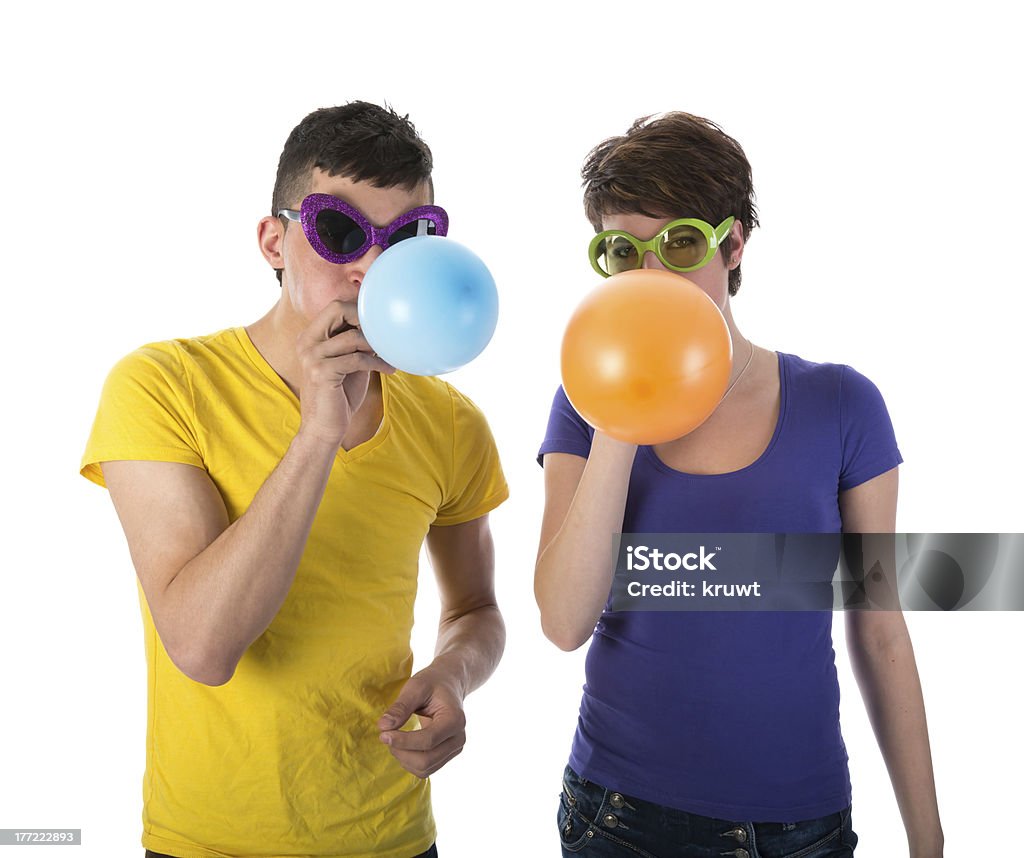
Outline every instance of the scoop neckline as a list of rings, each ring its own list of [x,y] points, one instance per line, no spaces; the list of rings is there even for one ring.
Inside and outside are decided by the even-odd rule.
[[[389,381],[384,373],[380,373],[382,392],[382,419],[376,433],[350,450],[346,450],[339,445],[336,458],[344,462],[350,462],[360,458],[379,446],[390,433],[391,390]],[[272,385],[292,403],[301,419],[301,406],[298,398],[269,363],[255,345],[244,326],[239,326],[232,329],[246,355],[258,370],[270,381]]]
[[[741,476],[758,467],[769,457],[776,446],[784,425],[788,411],[789,388],[787,356],[782,352],[776,352],[779,367],[780,395],[779,413],[773,434],[765,448],[757,459],[742,468],[732,471],[710,474],[698,474],[675,469],[663,462],[655,451],[653,445],[645,445],[642,449],[644,454],[655,468],[664,473],[679,478],[697,480],[709,480]]]

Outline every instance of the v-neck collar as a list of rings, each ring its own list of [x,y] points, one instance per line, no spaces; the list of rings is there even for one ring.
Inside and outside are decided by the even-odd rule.
[[[389,434],[391,425],[390,416],[390,382],[386,374],[380,373],[382,397],[382,420],[375,434],[365,441],[347,451],[339,445],[336,458],[346,463],[359,459],[380,445]],[[301,406],[298,398],[255,346],[245,327],[240,326],[233,329],[243,350],[254,365],[283,396],[290,402],[300,415]]]

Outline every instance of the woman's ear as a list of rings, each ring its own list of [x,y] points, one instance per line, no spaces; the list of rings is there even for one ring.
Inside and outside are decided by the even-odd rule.
[[[728,270],[732,270],[739,266],[741,261],[745,244],[743,236],[743,227],[741,221],[735,220],[730,230],[729,237],[731,245],[729,257],[726,261],[726,266]]]

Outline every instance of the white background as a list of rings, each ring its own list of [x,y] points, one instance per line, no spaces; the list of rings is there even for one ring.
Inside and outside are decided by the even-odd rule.
[[[886,398],[904,457],[898,527],[904,531],[1015,531],[1021,529],[1020,278],[1017,255],[1024,141],[1019,130],[1020,51],[1003,2],[855,4],[734,3],[453,6],[391,3],[198,5],[37,4],[32,13],[6,11],[0,56],[3,97],[3,447],[7,452],[0,632],[0,827],[81,827],[87,844],[73,854],[140,857],[141,781],[144,763],[145,668],[134,573],[107,494],[76,474],[105,373],[116,359],[142,343],[251,323],[277,299],[278,285],[255,245],[255,222],[268,211],[277,158],[288,132],[309,110],[357,98],[389,102],[412,118],[435,153],[437,200],[452,214],[451,236],[477,251],[496,275],[502,303],[499,330],[483,357],[451,378],[485,410],[501,450],[513,497],[491,516],[498,546],[499,596],[509,628],[507,653],[495,677],[468,701],[469,739],[465,752],[432,780],[442,856],[557,855],[554,813],[583,683],[583,651],[564,655],[542,638],[532,593],[532,567],[542,503],[542,472],[534,461],[558,375],[558,347],[567,316],[595,281],[584,254],[590,230],[582,214],[578,170],[588,148],[646,113],[679,108],[710,117],[741,142],[752,164],[763,225],[749,242],[734,312],[741,330],[761,345],[817,360],[849,363],[875,381]],[[1021,614],[908,614],[924,690],[948,857],[1007,854],[1019,845]],[[851,673],[838,614],[835,641],[854,791],[854,822],[865,858],[907,855],[896,802]],[[425,566],[414,641],[420,664],[431,652],[437,604]]]

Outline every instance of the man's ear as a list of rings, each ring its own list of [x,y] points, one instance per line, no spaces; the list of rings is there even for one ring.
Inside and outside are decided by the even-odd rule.
[[[266,216],[259,221],[257,228],[257,237],[261,253],[275,271],[284,269],[283,248],[285,228],[281,218]]]

